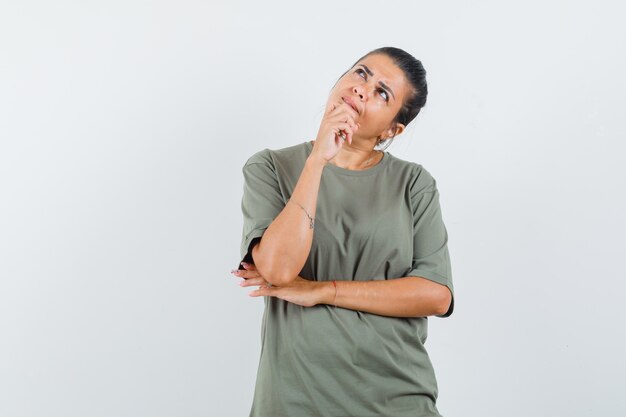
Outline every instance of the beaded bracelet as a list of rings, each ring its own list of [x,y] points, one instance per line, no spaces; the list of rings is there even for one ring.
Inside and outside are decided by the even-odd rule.
[[[304,207],[294,200],[293,202],[297,204],[304,210],[310,221],[310,229],[314,229],[314,220],[309,214]],[[292,201],[291,197],[289,200],[290,201]]]

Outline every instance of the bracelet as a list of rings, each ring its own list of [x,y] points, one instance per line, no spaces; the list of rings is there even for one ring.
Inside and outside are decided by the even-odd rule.
[[[334,280],[332,281],[335,288],[335,296],[333,301],[333,305],[336,307],[337,288],[336,281]]]
[[[314,229],[314,220],[309,214],[304,207],[295,201],[293,201],[293,202],[297,204],[304,210],[310,221],[310,229]],[[292,197],[291,199],[290,197],[289,201],[292,201]]]

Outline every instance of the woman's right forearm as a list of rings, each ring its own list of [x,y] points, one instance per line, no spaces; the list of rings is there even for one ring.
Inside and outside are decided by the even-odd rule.
[[[315,220],[317,201],[321,177],[326,161],[312,154],[307,159],[290,199],[284,208],[268,227],[264,233],[259,243],[252,248],[252,255],[255,266],[261,275],[269,282],[274,285],[284,285],[296,278],[301,271],[308,257],[311,247],[314,229],[311,228],[311,222],[308,215]]]

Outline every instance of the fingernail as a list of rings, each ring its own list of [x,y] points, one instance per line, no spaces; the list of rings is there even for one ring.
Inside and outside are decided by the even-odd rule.
[[[249,264],[246,262],[241,262],[241,265],[245,267],[247,267]]]
[[[245,281],[245,279],[243,279],[239,281],[239,285],[242,286],[244,285]]]

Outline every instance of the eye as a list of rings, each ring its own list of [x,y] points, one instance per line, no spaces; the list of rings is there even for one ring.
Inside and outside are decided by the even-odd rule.
[[[389,101],[389,97],[387,92],[383,89],[379,88],[378,91],[383,93],[385,94],[385,98],[384,98],[387,103]]]
[[[379,88],[376,90],[378,91],[385,94],[384,99],[387,103],[389,101],[389,97],[388,93],[383,89]],[[355,70],[355,74],[356,73],[360,75],[364,78],[367,79],[367,76],[362,76],[362,74],[366,74],[364,70],[360,68],[359,68]],[[381,95],[382,97],[382,94]]]

